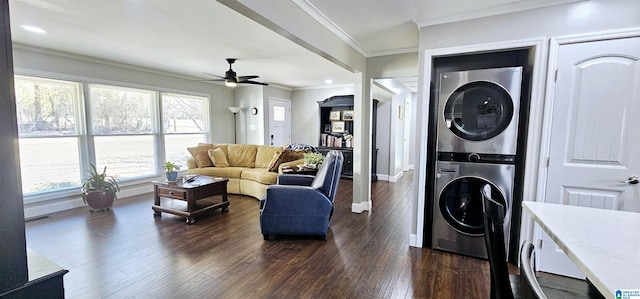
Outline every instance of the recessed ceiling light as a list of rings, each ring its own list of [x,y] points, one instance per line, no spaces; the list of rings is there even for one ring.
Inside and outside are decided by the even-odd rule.
[[[45,34],[46,32],[45,30],[41,28],[36,26],[26,25],[20,25],[20,27],[27,31],[40,34]]]
[[[324,82],[326,83],[324,84],[332,84],[333,82],[334,81],[330,79],[326,79]]]

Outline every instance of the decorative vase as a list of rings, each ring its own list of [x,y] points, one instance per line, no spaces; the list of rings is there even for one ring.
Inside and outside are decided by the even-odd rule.
[[[96,212],[106,210],[112,207],[115,199],[115,195],[109,191],[104,192],[96,191],[87,191],[84,197],[86,202],[89,207],[91,212]]]
[[[170,172],[166,172],[166,178],[168,182],[175,182],[177,179],[178,172],[177,171],[174,171]]]

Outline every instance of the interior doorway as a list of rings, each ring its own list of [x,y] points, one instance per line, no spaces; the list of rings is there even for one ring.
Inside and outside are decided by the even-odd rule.
[[[373,98],[378,100],[377,123],[377,145],[378,150],[377,161],[377,174],[379,179],[392,182],[396,182],[403,176],[404,172],[412,169],[413,154],[412,146],[416,141],[411,132],[415,129],[412,112],[417,92],[417,77],[403,77],[401,78],[381,78],[373,80],[373,85],[371,89]]]

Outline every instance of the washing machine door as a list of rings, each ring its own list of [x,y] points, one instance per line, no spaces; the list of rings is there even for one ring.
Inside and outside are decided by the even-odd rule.
[[[452,93],[447,100],[444,109],[444,118],[446,127],[454,134],[463,139],[473,141],[480,141],[489,139],[498,135],[506,129],[513,118],[514,112],[513,100],[505,89],[499,85],[488,81],[475,81],[461,86]]]
[[[452,227],[458,231],[470,235],[484,235],[484,223],[483,218],[481,188],[486,184],[492,185],[492,198],[502,204],[506,204],[505,197],[499,189],[492,183],[484,179],[476,177],[460,177],[447,184],[440,194],[439,201],[440,212],[447,223]]]

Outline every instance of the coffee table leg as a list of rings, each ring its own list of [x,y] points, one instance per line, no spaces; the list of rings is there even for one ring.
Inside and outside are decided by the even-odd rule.
[[[154,205],[156,206],[160,206],[160,199],[158,187],[157,185],[154,185]],[[154,217],[156,217],[161,216],[161,212],[154,209]]]
[[[226,203],[226,205],[220,210],[223,212],[228,212],[229,210],[229,203],[227,195],[226,187],[225,186],[225,190],[222,195],[222,203]]]

